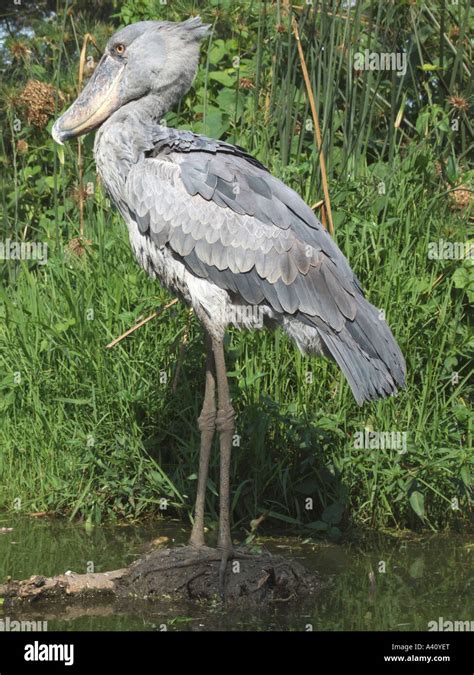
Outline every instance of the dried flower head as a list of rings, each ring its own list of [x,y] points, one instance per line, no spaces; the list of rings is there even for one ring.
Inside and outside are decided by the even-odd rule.
[[[448,35],[451,39],[454,39],[460,36],[460,30],[459,26],[452,26],[449,30]]]
[[[463,97],[459,94],[454,94],[448,97],[447,101],[451,107],[457,110],[465,112],[469,109],[469,102]]]
[[[23,139],[19,139],[16,144],[16,147],[17,153],[23,155],[27,153],[28,149],[28,143],[24,140]]]
[[[9,46],[9,50],[15,60],[20,61],[28,61],[31,54],[31,50],[28,47],[23,41],[18,40],[10,43]]]
[[[255,85],[254,84],[252,80],[250,78],[242,77],[239,81],[239,87],[243,89],[253,89]]]
[[[466,185],[461,185],[451,192],[450,193],[450,197],[452,205],[456,209],[463,210],[473,203],[473,194]]]
[[[70,189],[69,193],[76,204],[82,203],[91,197],[93,193],[87,190],[87,188],[83,185],[82,189],[78,186],[74,186]]]
[[[48,84],[37,80],[30,79],[16,101],[25,111],[28,124],[32,124],[39,128],[44,128],[48,121],[48,116],[54,113],[55,107],[55,88]],[[61,104],[64,100],[62,95],[59,91],[59,100]]]
[[[71,253],[78,257],[82,257],[86,251],[86,247],[92,244],[92,240],[85,239],[82,237],[75,237],[69,241],[66,247],[67,252]]]

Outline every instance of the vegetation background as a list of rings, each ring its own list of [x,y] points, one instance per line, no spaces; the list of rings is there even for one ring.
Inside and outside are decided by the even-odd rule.
[[[158,0],[25,2],[4,4],[0,19],[1,119],[1,239],[48,243],[48,262],[0,260],[0,508],[65,514],[91,523],[163,512],[190,518],[195,491],[199,441],[196,423],[203,390],[204,353],[200,327],[184,306],[175,305],[109,350],[105,345],[171,299],[134,262],[124,226],[96,178],[92,155],[93,135],[59,148],[49,135],[54,118],[74,97],[92,71],[109,36],[121,25],[144,19],[180,20],[198,13],[215,28],[202,50],[201,66],[192,91],[166,119],[169,125],[227,139],[248,149],[307,200],[325,220],[321,174],[310,106],[291,23],[296,18],[321,125],[336,239],[375,305],[382,307],[407,359],[408,387],[399,397],[358,408],[336,365],[302,357],[282,333],[228,334],[228,355],[240,443],[233,455],[233,520],[248,532],[271,525],[336,538],[351,525],[385,528],[459,528],[469,523],[472,512],[472,415],[470,404],[473,341],[467,309],[474,296],[473,258],[431,259],[429,242],[467,242],[472,210],[472,168],[467,164],[472,145],[471,15],[468,0],[326,1],[300,2]],[[354,70],[354,55],[367,49],[373,52],[405,52],[407,72]],[[407,451],[356,448],[355,433],[366,430],[407,433]],[[207,506],[210,529],[216,524],[217,491],[211,479]],[[217,479],[217,447],[212,460],[211,478]]]

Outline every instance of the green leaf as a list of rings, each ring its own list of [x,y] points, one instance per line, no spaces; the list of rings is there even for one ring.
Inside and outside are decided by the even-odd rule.
[[[341,530],[337,527],[334,526],[330,528],[328,532],[328,536],[333,539],[338,539],[341,535]]]
[[[467,466],[463,466],[460,471],[460,475],[463,482],[466,487],[470,487],[471,485],[471,478],[469,469]]]
[[[461,267],[456,269],[453,275],[454,286],[459,289],[463,289],[468,288],[471,281],[469,272],[466,267]]]
[[[89,399],[74,398],[60,397],[56,397],[54,400],[57,402],[74,404],[75,405],[92,405],[92,401]]]
[[[424,557],[417,557],[411,565],[409,569],[409,573],[411,577],[415,579],[422,578],[424,570]]]
[[[209,62],[214,65],[216,65],[226,56],[227,52],[227,47],[225,41],[219,39],[214,41],[214,42],[209,53]]]
[[[449,181],[454,184],[458,176],[458,169],[456,161],[454,157],[450,154],[446,167],[446,171]]]
[[[296,525],[300,525],[300,522],[296,519],[276,512],[270,511],[268,514],[269,517],[289,524]]]
[[[63,322],[61,322],[54,324],[53,329],[56,333],[60,333],[64,332],[72,326],[75,325],[76,321],[73,317]]]
[[[206,114],[205,121],[203,121],[203,129],[204,133],[211,137],[215,138],[219,138],[220,134],[220,129],[222,125],[222,112],[217,109],[208,109]]]
[[[422,135],[426,133],[428,120],[429,120],[429,113],[425,112],[421,112],[423,113],[420,113],[416,121],[416,129],[419,134]]]
[[[339,523],[342,517],[344,509],[344,504],[341,502],[335,502],[326,508],[322,515],[323,522],[324,521],[330,525],[335,525]]]
[[[320,520],[309,523],[305,526],[309,528],[318,531],[326,531],[329,527],[327,523]]]
[[[15,400],[15,394],[14,392],[10,392],[7,394],[2,396],[0,403],[0,410],[3,411],[7,410],[8,408],[14,404]]]
[[[214,80],[227,87],[231,87],[235,85],[236,81],[236,73],[232,69],[231,73],[224,71],[213,71],[209,73],[209,79]]]
[[[444,69],[438,65],[427,63],[426,63],[421,66],[418,66],[420,70],[421,70],[425,72],[432,72],[442,70]]]
[[[409,500],[411,506],[414,511],[420,518],[424,519],[425,515],[424,500],[424,496],[420,491],[414,490],[411,494]]]
[[[218,105],[221,110],[226,111],[231,111],[235,108],[237,92],[235,90],[227,88],[223,88],[219,93],[216,100]]]

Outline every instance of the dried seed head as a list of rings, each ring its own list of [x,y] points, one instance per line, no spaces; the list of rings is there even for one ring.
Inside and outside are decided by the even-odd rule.
[[[25,110],[28,124],[32,124],[41,129],[45,127],[48,121],[48,117],[54,113],[55,107],[55,88],[48,84],[37,80],[30,79],[27,83],[16,102]],[[64,100],[62,95],[59,91],[59,100],[61,104]]]
[[[450,193],[450,197],[452,205],[455,209],[463,210],[473,203],[473,193],[466,188],[469,187],[465,185],[461,185],[455,190]]]
[[[78,186],[74,186],[70,189],[69,193],[76,204],[80,204],[80,203],[85,201],[91,197],[91,193],[83,186],[81,190]]]
[[[88,240],[81,237],[75,237],[69,241],[66,247],[66,250],[71,253],[78,257],[82,257],[85,252],[87,246],[91,245],[91,240]]]
[[[451,39],[459,37],[460,33],[460,29],[459,26],[452,26],[449,31],[448,35]]]
[[[255,86],[253,82],[250,78],[242,77],[239,81],[239,87],[243,89],[253,89]]]
[[[463,97],[459,94],[452,94],[447,100],[451,107],[458,110],[465,112],[469,109],[469,102]]]
[[[23,155],[27,153],[28,149],[28,144],[25,140],[21,139],[17,141],[16,146],[17,153]]]
[[[9,50],[15,60],[20,61],[28,61],[31,54],[31,51],[25,43],[21,41],[14,41],[9,44]]]

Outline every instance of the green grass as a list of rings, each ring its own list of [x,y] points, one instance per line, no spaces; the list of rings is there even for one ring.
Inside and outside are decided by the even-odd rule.
[[[439,35],[426,6],[376,4],[371,14],[361,2],[352,16],[346,16],[335,2],[326,11],[298,16],[318,105],[328,166],[336,238],[374,304],[383,308],[408,363],[407,389],[396,398],[358,408],[336,365],[302,357],[282,333],[228,333],[227,353],[240,444],[233,453],[233,523],[250,531],[250,521],[265,512],[269,523],[335,536],[352,523],[377,527],[457,527],[468,522],[471,513],[472,423],[469,406],[472,341],[466,314],[472,294],[472,261],[428,259],[428,242],[468,240],[469,209],[455,210],[451,190],[471,177],[465,164],[472,131],[464,113],[459,134],[450,128],[453,112],[445,101],[447,93],[468,90],[465,48],[439,50]],[[48,132],[24,125],[15,132],[16,107],[5,105],[2,167],[3,239],[16,237],[49,243],[48,263],[42,266],[29,262],[2,264],[0,294],[0,507],[25,512],[50,511],[99,522],[104,519],[142,516],[156,511],[190,516],[195,492],[199,439],[196,422],[202,400],[204,357],[201,328],[178,304],[109,351],[107,343],[171,298],[134,263],[123,224],[97,185],[85,202],[85,253],[79,257],[65,246],[78,233],[76,147],[68,144],[63,165]],[[321,198],[319,171],[309,113],[294,40],[290,40],[289,19],[280,3],[259,12],[259,3],[232,3],[219,15],[214,36],[205,50],[195,87],[177,111],[170,113],[168,123],[227,138],[247,147],[312,203]],[[25,75],[56,83],[72,97],[81,35],[88,29],[104,42],[105,28],[83,12],[48,25],[52,42],[46,50],[38,38],[31,38],[33,57],[28,64],[12,64],[7,85],[9,95]],[[364,49],[371,34],[371,49],[387,50],[409,34],[412,57],[403,86],[388,73],[364,72],[357,82],[343,45]],[[365,429],[406,432],[408,451],[356,449],[354,434]],[[216,522],[218,459],[217,445],[213,454],[207,506],[211,526]],[[152,3],[126,3],[120,12],[123,20],[146,18]],[[84,184],[95,183],[91,138],[84,139]],[[461,3],[443,19],[464,32],[468,19]],[[192,2],[158,10],[169,19],[189,14]],[[180,347],[189,323],[189,334],[173,391]],[[19,154],[16,143],[21,138],[29,143],[29,153]],[[443,62],[443,71],[422,70],[423,65]],[[393,124],[402,106],[405,114],[399,127]],[[238,73],[231,63],[235,53],[241,56]],[[252,88],[241,88],[241,78],[251,79]],[[212,21],[211,3],[203,18]],[[71,35],[63,41],[62,22]]]

